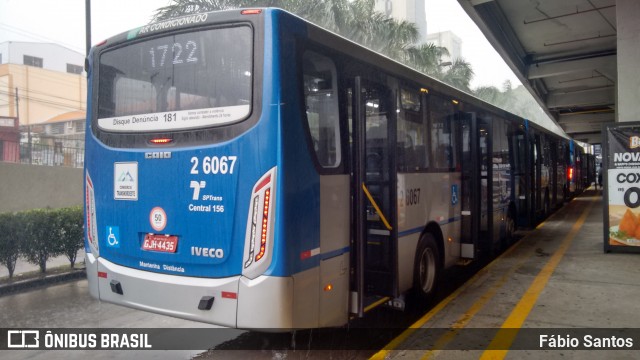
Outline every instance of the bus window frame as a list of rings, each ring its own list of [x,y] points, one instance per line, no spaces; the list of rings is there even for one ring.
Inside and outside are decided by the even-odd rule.
[[[342,61],[343,56],[336,52],[308,40],[297,39],[296,44],[296,87],[299,98],[300,109],[299,112],[304,132],[306,147],[309,155],[317,172],[321,175],[332,175],[347,174],[350,168],[352,156],[350,149],[350,145],[348,136],[349,132],[347,121],[347,103],[346,99],[348,87],[344,79]],[[338,97],[338,113],[340,149],[341,153],[340,162],[336,167],[327,167],[321,164],[319,160],[313,145],[313,140],[306,111],[306,98],[304,90],[304,53],[311,52],[329,59],[332,61],[336,69],[336,93]]]
[[[450,107],[454,110],[447,120],[450,124],[450,138],[453,143],[449,145],[451,149],[453,158],[450,162],[451,167],[441,167],[437,166],[436,155],[433,150],[432,136],[432,132],[434,120],[432,116],[433,102],[438,98],[445,101],[452,101],[453,99],[439,92],[435,92],[427,94],[427,99],[428,105],[426,106],[427,112],[425,115],[428,119],[427,133],[429,148],[428,152],[429,160],[429,171],[438,173],[449,172],[449,173],[459,171],[458,166],[460,164],[459,153],[458,153],[462,146],[459,142],[458,135],[457,123],[459,122],[459,114],[461,110],[460,104],[451,103]]]
[[[427,93],[420,91],[421,87],[417,85],[404,82],[400,82],[397,87],[398,96],[397,100],[398,104],[396,105],[397,109],[396,120],[399,125],[402,116],[403,121],[408,121],[402,112],[409,112],[417,116],[420,120],[422,129],[425,149],[425,166],[418,168],[410,168],[406,165],[402,168],[400,168],[398,159],[397,148],[395,154],[397,166],[396,173],[425,173],[430,171],[432,167],[432,159],[430,146],[430,130],[429,113],[430,107]],[[402,99],[402,91],[413,93],[418,95],[419,105],[419,110],[417,111],[411,109],[407,109]]]
[[[252,17],[251,20],[240,18],[220,24],[208,24],[187,27],[177,30],[162,31],[130,40],[123,40],[96,46],[92,51],[92,70],[91,99],[92,109],[90,115],[91,132],[99,142],[109,147],[125,149],[157,148],[160,146],[150,144],[150,139],[166,137],[174,140],[163,147],[181,148],[196,146],[203,146],[216,144],[236,138],[246,132],[257,124],[262,117],[264,76],[265,48],[264,28],[264,17]],[[217,29],[246,26],[251,30],[252,41],[251,58],[252,63],[251,96],[251,104],[249,114],[242,119],[222,125],[214,125],[205,127],[170,131],[163,130],[143,132],[116,132],[103,129],[98,126],[99,91],[100,77],[100,58],[103,53],[117,50],[123,47],[137,44],[163,37]]]

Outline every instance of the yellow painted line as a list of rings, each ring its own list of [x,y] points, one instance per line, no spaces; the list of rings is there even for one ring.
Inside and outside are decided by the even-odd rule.
[[[437,305],[420,319],[413,324],[406,330],[370,358],[371,359],[384,359],[388,353],[396,348],[415,332],[415,330],[421,327],[443,309],[462,292],[473,284],[496,263],[501,258],[511,253],[532,234],[528,234],[508,249],[484,268],[480,270],[464,284]],[[478,302],[471,307],[463,317],[471,315],[468,320],[470,320],[484,305],[485,301],[481,298]],[[556,211],[536,227],[536,229],[542,228],[546,223],[554,217],[558,216],[559,211]],[[497,289],[503,285],[499,284],[507,277],[506,275],[494,285]],[[490,295],[491,290],[484,295]],[[518,266],[514,265],[517,271]],[[428,352],[426,356],[430,356]]]
[[[441,349],[445,347],[459,332],[459,330],[464,328],[473,318],[495,295],[506,283],[511,277],[524,263],[528,259],[530,254],[526,253],[521,253],[515,263],[515,264],[510,267],[499,280],[494,283],[465,313],[461,315],[451,327],[451,331],[448,332],[435,342],[432,350],[430,350],[420,359],[430,359],[437,356]],[[554,213],[536,227],[536,229],[542,228],[556,213]],[[522,241],[531,235],[528,235],[519,241]]]
[[[453,300],[459,296],[464,291],[471,286],[477,281],[492,267],[496,264],[498,260],[514,251],[519,245],[523,243],[522,239],[512,246],[473,276],[457,289],[428,312],[424,316],[414,323],[375,354],[369,359],[385,359],[385,358],[389,352],[396,348],[410,337],[416,330],[420,328],[448,305]]]
[[[500,329],[487,348],[480,359],[504,359],[518,332],[511,329],[519,329],[527,318],[534,306],[541,292],[543,291],[551,276],[571,244],[577,233],[583,226],[590,211],[593,206],[595,198],[592,197],[589,203],[569,232],[563,240],[559,248],[544,266],[508,317],[502,325]]]
[[[380,217],[386,228],[390,231],[392,230],[390,223],[389,223],[379,207],[368,190],[364,183],[362,183],[362,188],[366,195],[369,200]]]
[[[390,297],[384,297],[364,308],[363,311],[365,313],[370,311],[384,303],[390,300]],[[349,318],[351,320],[355,319],[357,317],[352,314]]]
[[[436,349],[442,349],[452,340],[456,337],[460,330],[464,328],[471,320],[486,304],[508,280],[512,273],[509,273],[496,282],[489,291],[486,292],[451,326],[451,330],[441,337],[434,343],[433,348],[434,350],[430,350],[420,359],[430,359],[436,356],[441,351]]]
[[[438,353],[441,351],[437,349],[443,349],[449,342],[455,338],[461,329],[463,329],[473,318],[496,294],[507,282],[511,277],[525,262],[529,258],[530,254],[524,252],[518,256],[515,263],[475,302],[470,306],[468,310],[457,319],[451,327],[451,330],[441,337],[434,343],[433,348],[424,354],[421,359],[430,359],[438,355]]]
[[[365,313],[379,306],[380,305],[385,303],[391,299],[389,297],[385,297],[375,302],[364,308],[364,310],[363,310]]]
[[[390,342],[381,350],[375,354],[369,359],[385,359],[386,355],[401,344],[418,329],[420,328],[435,315],[443,309],[465,289],[470,286],[471,282],[467,282],[446,298],[437,305],[420,319],[413,324]]]

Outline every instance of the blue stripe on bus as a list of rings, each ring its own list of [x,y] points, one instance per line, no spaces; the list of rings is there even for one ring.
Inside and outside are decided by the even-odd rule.
[[[402,231],[398,233],[398,237],[401,238],[399,237],[407,236],[412,234],[421,232],[424,228],[424,226],[419,226],[421,227],[418,227]],[[437,223],[440,225],[444,225],[455,222],[461,220],[461,216],[455,216],[455,217],[444,220]]]
[[[398,237],[400,237],[407,236],[412,234],[421,232],[424,228],[424,226],[421,226],[419,227],[403,231],[398,233]]]
[[[321,260],[327,260],[341,255],[350,251],[350,248],[351,247],[347,246],[340,249],[338,249],[321,254]]]

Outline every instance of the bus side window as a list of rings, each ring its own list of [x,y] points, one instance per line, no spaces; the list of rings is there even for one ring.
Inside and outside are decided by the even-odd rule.
[[[454,151],[454,136],[452,123],[454,123],[455,111],[452,103],[442,98],[431,95],[431,102],[430,112],[431,126],[430,130],[431,136],[431,142],[434,166],[437,169],[453,169],[456,165],[456,161]]]
[[[319,164],[325,168],[337,168],[341,163],[340,130],[336,67],[330,58],[307,50],[303,56],[303,76],[306,114],[312,145]]]
[[[420,93],[402,88],[400,92],[398,111],[398,128],[397,132],[398,162],[398,170],[404,172],[409,172],[423,170],[428,167],[426,128],[426,124],[423,122],[421,98]]]

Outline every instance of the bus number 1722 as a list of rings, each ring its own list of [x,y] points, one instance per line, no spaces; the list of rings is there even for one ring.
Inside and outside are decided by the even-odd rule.
[[[209,157],[207,156],[202,159],[201,166],[200,166],[200,160],[196,157],[191,158],[192,167],[190,173],[193,174],[199,174],[200,170],[204,174],[214,174],[212,175],[221,174],[233,174],[237,157],[238,156],[223,156],[219,157],[217,156]]]

